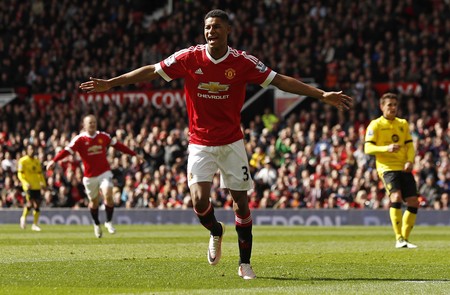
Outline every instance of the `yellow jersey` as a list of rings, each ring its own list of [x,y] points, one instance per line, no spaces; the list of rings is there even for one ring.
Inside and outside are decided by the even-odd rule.
[[[402,171],[406,162],[414,163],[415,152],[409,128],[408,122],[404,119],[396,118],[393,120],[388,120],[382,116],[373,120],[372,120],[367,128],[365,136],[365,143],[364,150],[366,154],[373,155],[376,157],[376,167],[379,175],[383,175],[384,172],[389,171]],[[391,144],[396,144],[400,145],[400,150],[396,152],[389,152],[387,147]]]
[[[30,185],[29,190],[39,190],[44,187],[46,187],[46,182],[44,176],[42,172],[42,168],[39,159],[32,157],[27,155],[19,159],[18,166],[18,177],[22,184],[23,190],[26,191],[28,190],[28,185]]]

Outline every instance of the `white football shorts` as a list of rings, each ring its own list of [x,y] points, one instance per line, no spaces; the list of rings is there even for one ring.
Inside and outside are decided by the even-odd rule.
[[[86,192],[87,195],[90,200],[96,199],[97,198],[99,193],[99,189],[102,188],[106,189],[110,187],[112,188],[113,186],[113,180],[112,182],[113,175],[111,171],[107,171],[95,177],[83,177],[83,182]]]
[[[189,154],[187,170],[188,176],[188,185],[190,186],[195,183],[202,182],[212,182],[214,176],[219,169],[220,175],[220,184],[221,188],[226,188],[239,191],[246,191],[253,188],[253,182],[250,173],[247,155],[245,149],[243,139],[230,144],[221,146],[206,146],[194,144],[189,144],[188,149]]]

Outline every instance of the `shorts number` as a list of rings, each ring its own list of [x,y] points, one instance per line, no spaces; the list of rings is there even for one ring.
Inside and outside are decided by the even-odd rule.
[[[248,181],[249,180],[249,176],[248,169],[246,166],[242,166],[243,173],[244,175],[243,179],[244,181]]]

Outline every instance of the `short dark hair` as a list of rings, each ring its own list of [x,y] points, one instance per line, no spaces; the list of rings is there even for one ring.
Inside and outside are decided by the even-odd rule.
[[[388,92],[384,94],[383,94],[380,99],[380,103],[383,104],[386,99],[393,99],[398,100],[398,98],[397,94],[389,92]]]
[[[230,24],[230,20],[228,14],[224,11],[219,9],[215,9],[210,11],[205,15],[204,20],[205,20],[209,18],[219,18],[229,24]]]

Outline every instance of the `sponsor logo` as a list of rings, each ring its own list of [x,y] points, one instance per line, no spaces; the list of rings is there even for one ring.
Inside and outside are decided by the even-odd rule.
[[[229,97],[229,95],[215,95],[209,94],[197,93],[197,95],[199,98],[214,99],[228,99]]]
[[[201,68],[198,68],[195,72],[195,74],[203,75],[203,72]]]
[[[201,83],[198,85],[198,89],[205,90],[209,92],[207,93],[218,93],[222,91],[228,91],[229,87],[229,85],[220,84],[219,82],[211,82],[207,83]]]
[[[102,152],[102,146],[100,145],[94,145],[90,147],[87,150],[89,155],[98,154]]]

